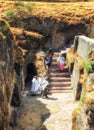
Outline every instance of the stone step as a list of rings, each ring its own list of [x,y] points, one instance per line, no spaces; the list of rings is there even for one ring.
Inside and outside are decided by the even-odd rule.
[[[49,86],[53,87],[51,86],[62,87],[69,87],[71,84],[71,82],[51,82],[50,81]]]
[[[55,52],[53,56],[54,57],[58,57],[60,53],[59,52]]]
[[[73,88],[69,87],[60,87],[52,86],[54,87],[50,87],[49,86],[48,91],[51,90],[71,90]]]
[[[57,68],[57,64],[52,64],[49,68],[49,69],[53,68]],[[65,64],[64,67],[64,68],[68,68]]]
[[[50,77],[50,81],[51,81],[58,82],[56,81],[63,82],[71,82],[71,78],[65,77]]]
[[[64,50],[60,52],[54,52],[54,56],[53,54],[54,57],[58,57],[60,53],[65,54],[66,53],[66,49],[64,52]]]
[[[49,72],[62,72],[62,71],[59,70],[57,66],[53,66],[55,67],[50,67],[49,70]],[[68,72],[68,69],[65,65],[63,72],[67,72],[66,71]]]
[[[54,72],[56,73],[52,72],[48,74],[50,75],[48,76],[53,77],[70,77],[69,72]]]
[[[52,66],[56,66],[57,64],[57,62],[56,61],[52,61],[51,67]],[[66,66],[66,61],[64,65]]]
[[[57,62],[58,57],[53,57],[53,61],[52,59],[53,62]]]
[[[49,93],[56,93],[71,92],[72,91],[71,84],[71,80],[70,75],[68,71],[68,67],[67,69],[66,64],[65,62],[64,70],[62,71],[59,70],[57,66],[57,59],[60,53],[61,52],[57,53],[59,52],[55,52],[53,56],[53,60],[51,66],[49,68],[49,87],[50,85],[49,89],[48,87]],[[64,51],[62,51],[62,53],[67,53]]]
[[[72,90],[49,90],[49,94],[56,93],[72,93]]]

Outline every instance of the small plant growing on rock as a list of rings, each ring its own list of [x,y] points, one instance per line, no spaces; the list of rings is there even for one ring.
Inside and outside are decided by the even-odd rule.
[[[83,104],[85,100],[85,99],[84,95],[83,97],[80,98],[80,100]]]
[[[6,39],[6,36],[4,35],[1,36],[3,37],[1,38]]]
[[[15,3],[15,6],[24,6],[24,3],[20,0],[16,0],[18,1],[15,1],[14,5]]]
[[[88,73],[92,72],[92,64],[90,60],[83,60],[83,67],[87,72]]]
[[[28,3],[30,4],[25,4],[24,6],[28,11],[32,11],[33,7],[34,7],[35,3]]]
[[[2,25],[4,26],[0,26],[0,31],[4,31],[3,32],[8,30],[9,27],[6,25]]]
[[[6,12],[6,17],[9,19],[14,19],[15,17],[14,11],[13,13],[11,10],[10,10]]]

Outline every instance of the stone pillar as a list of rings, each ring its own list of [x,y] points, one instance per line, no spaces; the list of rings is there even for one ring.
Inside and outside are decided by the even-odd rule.
[[[72,85],[75,99],[80,99],[80,95],[82,90],[81,87],[82,87],[81,85],[83,84],[79,84],[79,80],[80,81],[82,77],[81,76],[80,70],[83,68],[84,71],[85,69],[83,65],[83,61],[87,61],[89,58],[89,54],[90,56],[91,52],[94,52],[94,40],[84,36],[76,36],[74,40],[74,51],[76,47],[77,55],[77,57],[75,59],[73,72],[72,77]],[[88,76],[84,73],[83,72],[84,76]]]
[[[74,98],[77,100],[78,98],[79,100],[79,93],[80,89],[78,85],[80,74],[80,68],[78,66],[78,58],[76,58],[74,63],[74,67],[71,79],[71,86],[73,89]]]

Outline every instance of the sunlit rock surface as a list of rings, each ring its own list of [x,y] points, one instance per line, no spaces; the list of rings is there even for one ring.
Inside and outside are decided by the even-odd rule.
[[[63,3],[54,2],[56,3],[48,2],[20,2],[13,2],[7,1],[7,3],[5,2],[0,2],[0,8],[1,16],[9,22],[11,27],[25,29],[24,34],[29,36],[32,35],[30,32],[35,32],[41,36],[45,37],[44,38],[44,47],[48,48],[52,46],[54,50],[62,49],[66,43],[66,45],[68,45],[73,43],[73,40],[75,36],[80,34],[88,36],[92,38],[94,37],[94,32],[93,34],[94,26],[94,22],[93,24],[94,18],[94,2],[75,2],[73,1],[72,3],[68,1],[68,2]],[[21,44],[20,42],[20,46],[23,46],[22,42]],[[23,37],[20,37],[20,41],[22,41],[21,38]],[[33,39],[31,38],[30,40],[32,41]],[[37,39],[38,43],[40,40],[38,41],[38,37]],[[37,46],[41,44],[36,44]],[[25,39],[23,42],[25,43]],[[15,28],[15,30],[14,33],[16,30]],[[29,38],[28,41],[29,43]]]
[[[38,77],[40,74],[44,77],[47,77],[48,75],[48,68],[46,64],[45,63],[45,53],[41,52],[37,53],[36,54],[36,58],[35,65],[37,69]]]
[[[90,74],[89,74],[87,78],[85,83],[83,85],[83,90],[81,96],[81,97],[78,108],[73,111],[73,121],[72,130],[93,130],[94,128],[94,73]]]
[[[88,64],[84,66],[84,62],[88,60],[89,60],[91,53],[94,53],[94,40],[84,36],[79,36],[81,35],[77,36],[76,36],[74,40],[74,49],[77,53],[77,57],[75,58],[73,71],[72,76],[72,86],[74,91],[74,95],[75,99],[80,99],[81,92],[82,88],[82,84],[84,83],[85,78],[86,78],[88,74],[87,74],[85,69],[87,69],[84,67],[88,67]],[[81,81],[82,79],[83,81]],[[92,64],[93,66],[93,63]]]
[[[6,19],[9,23],[11,27],[11,31],[14,37],[14,43],[13,45],[11,41],[13,38],[9,30],[5,25],[4,27],[2,22],[0,25],[0,41],[1,45],[5,45],[0,47],[2,51],[0,51],[1,55],[0,67],[1,74],[0,72],[1,78],[1,113],[3,113],[1,117],[1,129],[5,128],[3,127],[8,127],[5,129],[8,129],[9,122],[8,117],[9,119],[9,114],[8,114],[10,107],[10,103],[14,106],[19,106],[20,104],[20,90],[24,89],[26,80],[30,77],[31,77],[30,81],[31,80],[35,74],[39,74],[44,72],[45,69],[43,56],[39,56],[41,55],[36,53],[42,49],[46,50],[50,47],[51,47],[55,50],[57,50],[62,49],[65,45],[72,44],[74,39],[75,35],[79,35],[79,34],[88,36],[92,38],[94,37],[94,4],[93,2],[89,2],[65,3],[59,3],[37,2],[35,3],[29,2],[29,7],[27,2],[22,3],[20,2],[1,2],[0,0],[0,13],[2,18]],[[75,65],[73,72],[72,79],[73,82],[72,87],[76,86],[74,92],[74,94],[75,98],[78,92],[79,94],[79,89],[80,91],[80,94],[78,98],[79,99],[81,94],[81,90],[78,88],[78,84],[82,85],[80,80],[80,76],[84,72],[81,68],[80,60],[76,60],[80,58],[82,57],[80,56],[87,58],[90,53],[91,56],[93,53],[91,54],[91,50],[87,50],[90,48],[94,49],[92,48],[94,47],[87,46],[83,47],[84,43],[83,46],[80,46],[79,47],[79,51],[75,50],[75,48],[74,47],[74,52],[76,52],[71,55],[72,57],[72,64],[76,59]],[[73,126],[74,130],[79,130],[83,130],[80,126],[78,127],[77,128],[78,123],[75,127]],[[91,118],[89,122],[92,127],[92,123]],[[29,75],[29,71],[31,71],[33,75]],[[85,48],[86,49],[88,53],[84,54],[85,52]],[[76,58],[75,55],[78,56],[77,52],[80,55]],[[14,78],[14,69],[15,71],[15,81]],[[77,108],[77,112],[79,115],[79,111]],[[84,129],[86,128],[86,125],[84,125]],[[85,41],[88,41],[87,37]],[[87,97],[90,97],[89,93]],[[2,112],[2,111],[4,107],[4,112]],[[5,122],[2,122],[3,118]],[[46,75],[47,72],[43,73]],[[82,51],[82,47],[84,50],[84,51]],[[34,70],[36,68],[37,72]],[[76,45],[76,49],[78,49],[77,47]],[[80,41],[83,42],[84,40]],[[79,68],[76,67],[78,66]],[[83,82],[84,84],[84,79]]]

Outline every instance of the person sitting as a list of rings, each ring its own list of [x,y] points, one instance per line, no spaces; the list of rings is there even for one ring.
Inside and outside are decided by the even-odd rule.
[[[65,59],[63,55],[64,54],[60,54],[57,60],[57,66],[59,70],[63,71],[64,69]]]

